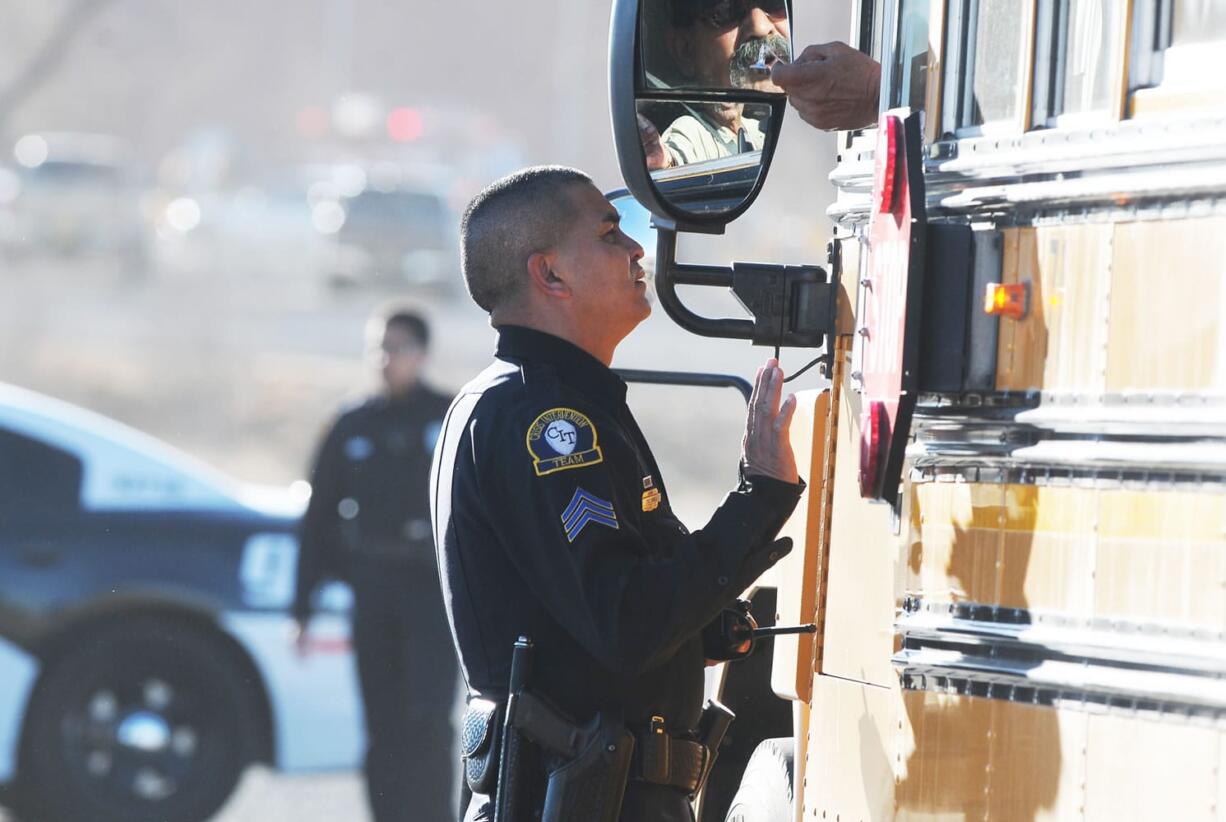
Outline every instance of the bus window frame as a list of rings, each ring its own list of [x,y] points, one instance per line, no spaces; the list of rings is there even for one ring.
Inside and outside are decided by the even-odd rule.
[[[885,40],[883,22],[889,15],[889,9],[895,0],[854,0],[853,15],[855,38],[854,47],[874,59],[883,66],[881,91],[885,88],[884,56],[882,47]],[[852,148],[854,141],[868,131],[872,131],[874,127],[841,131],[841,144],[845,150]],[[878,113],[884,110],[879,106]]]
[[[1174,42],[1174,3],[1178,0],[1128,0],[1131,8],[1129,59],[1125,88],[1124,116],[1137,119],[1166,116],[1208,106],[1217,107],[1226,106],[1226,95],[1214,75],[1198,83],[1195,78],[1167,76],[1167,56],[1194,52],[1221,52],[1226,50],[1226,33],[1219,39],[1208,43],[1180,45]]]
[[[973,52],[979,0],[949,0],[945,21],[945,70],[941,74],[943,106],[940,119],[942,135],[952,135],[955,140],[986,136],[1017,136],[1030,129],[1034,78],[1037,0],[1020,0],[1026,13],[1026,23],[1018,37],[1024,37],[1019,77],[1021,98],[1016,117],[971,125],[966,124],[973,102],[973,73],[968,58]]]
[[[1133,0],[1125,0],[1120,9],[1120,16],[1114,36],[1113,51],[1110,72],[1113,81],[1111,97],[1106,107],[1089,111],[1069,113],[1055,111],[1055,89],[1064,83],[1068,54],[1068,31],[1061,38],[1059,30],[1061,9],[1066,16],[1069,10],[1066,0],[1039,0],[1036,16],[1033,61],[1031,129],[1082,128],[1117,122],[1124,118],[1127,97],[1125,80],[1128,76],[1130,35]]]
[[[907,0],[888,0],[888,30],[890,34],[891,50],[889,60],[883,59],[879,61],[882,67],[881,106],[882,111],[894,108],[907,107],[907,90],[897,86],[899,79],[894,73],[902,47],[902,9]],[[932,30],[933,14],[937,11],[936,6],[944,6],[944,0],[916,0],[916,3],[928,3],[928,27],[925,34],[927,42],[927,69],[929,81],[925,89],[925,99],[922,107],[927,110],[928,97],[927,88],[931,83],[933,69],[932,52]],[[896,91],[901,99],[894,100]]]

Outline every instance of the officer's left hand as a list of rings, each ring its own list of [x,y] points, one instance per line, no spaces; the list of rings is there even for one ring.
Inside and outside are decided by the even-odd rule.
[[[796,406],[795,396],[791,395],[781,403],[784,375],[776,359],[770,358],[758,372],[750,402],[742,450],[742,459],[745,474],[768,477],[792,484],[800,482],[790,442],[790,425]]]
[[[708,666],[721,662],[741,659],[749,655],[753,649],[753,631],[759,626],[750,611],[750,603],[745,600],[737,600],[734,604],[722,610],[720,617],[704,629],[702,637],[705,657]]]

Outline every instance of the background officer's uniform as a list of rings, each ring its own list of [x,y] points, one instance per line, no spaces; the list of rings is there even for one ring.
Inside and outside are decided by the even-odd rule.
[[[502,327],[494,364],[463,389],[448,412],[436,457],[433,486],[435,526],[444,594],[469,691],[498,698],[506,694],[513,641],[523,633],[536,642],[531,689],[582,722],[601,709],[620,709],[632,730],[644,729],[653,715],[663,716],[671,733],[693,731],[702,711],[704,656],[699,632],[780,556],[774,537],[796,505],[802,486],[753,477],[726,498],[705,528],[692,533],[673,515],[659,468],[625,402],[626,385],[603,364],[567,341],[523,327]],[[631,781],[621,818],[641,822],[691,818],[684,792]]]
[[[312,497],[302,525],[295,616],[309,616],[312,593],[325,577],[347,581],[354,591],[353,636],[363,700],[367,738],[366,775],[371,807],[376,820],[443,820],[451,818],[455,766],[451,717],[457,685],[457,667],[443,610],[429,519],[428,466],[449,398],[420,385],[406,398],[376,397],[339,417],[320,447],[312,477]]]

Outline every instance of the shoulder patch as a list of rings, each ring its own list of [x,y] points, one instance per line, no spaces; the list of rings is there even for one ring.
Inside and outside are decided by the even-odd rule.
[[[620,530],[613,504],[581,488],[577,488],[570,502],[561,517],[563,527],[569,542],[573,543],[587,525],[593,523]]]
[[[531,424],[526,434],[526,447],[533,459],[534,469],[537,476],[545,476],[559,471],[598,464],[603,461],[602,451],[598,444],[598,434],[590,419],[585,415],[573,409],[561,407],[549,410],[539,415]]]

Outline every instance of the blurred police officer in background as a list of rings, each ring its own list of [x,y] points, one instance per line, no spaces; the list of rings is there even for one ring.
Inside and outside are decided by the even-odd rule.
[[[371,352],[378,354],[384,390],[339,416],[320,445],[311,477],[312,495],[301,528],[295,612],[300,650],[306,652],[313,594],[325,578],[347,581],[354,593],[353,636],[364,708],[367,743],[365,767],[369,801],[375,822],[409,821],[432,822],[453,817],[452,707],[457,690],[457,665],[440,593],[430,524],[428,478],[432,453],[450,398],[423,384],[421,377],[429,341],[429,327],[418,314],[402,310],[372,319],[368,331]]]

